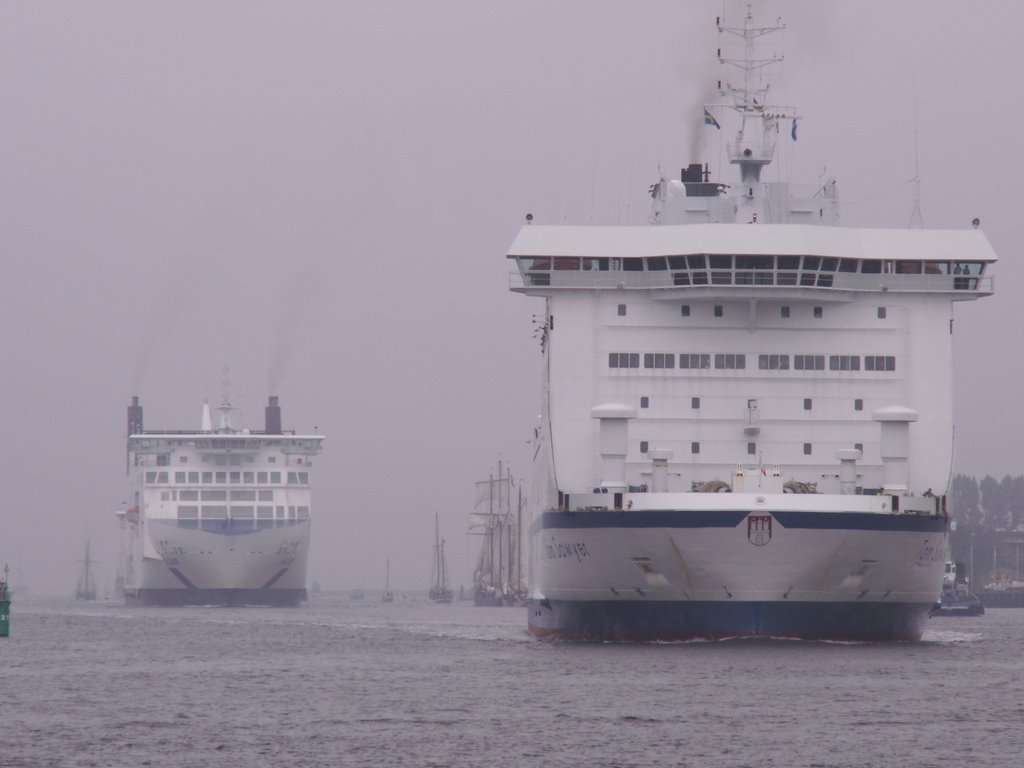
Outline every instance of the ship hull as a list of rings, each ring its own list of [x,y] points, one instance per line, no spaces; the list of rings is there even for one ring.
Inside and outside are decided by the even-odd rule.
[[[125,600],[130,605],[253,605],[288,606],[300,604],[308,596],[305,585],[310,526],[309,520],[261,527],[252,521],[241,525],[227,522],[201,526],[195,523],[149,519],[145,524],[150,545],[138,559],[138,577],[125,585]]]
[[[721,509],[620,512],[547,512],[532,529],[536,589],[529,604],[529,630],[541,639],[592,641],[667,641],[753,637],[851,641],[919,641],[941,588],[946,521],[942,517],[833,511]]]
[[[844,641],[915,641],[920,639],[934,603],[856,604],[843,602],[723,601],[568,601],[534,600],[529,603],[530,632],[539,639],[602,642],[661,642],[739,638],[744,637]]]

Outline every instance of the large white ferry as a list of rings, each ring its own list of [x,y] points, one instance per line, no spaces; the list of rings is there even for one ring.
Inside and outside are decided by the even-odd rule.
[[[118,512],[123,538],[119,578],[127,603],[174,605],[191,604],[238,604],[295,605],[306,598],[306,575],[310,533],[310,479],[313,457],[321,450],[322,435],[299,435],[281,429],[281,412],[277,396],[271,396],[265,411],[265,430],[233,429],[231,422],[232,407],[226,397],[220,408],[220,425],[214,429],[209,406],[204,404],[199,430],[143,430],[143,409],[136,396],[128,408],[127,458],[129,475],[134,482],[130,507]]]
[[[742,39],[745,56],[720,61],[740,68],[743,85],[718,85],[729,103],[705,110],[709,125],[733,112],[739,129],[724,151],[740,176],[732,185],[712,182],[706,166],[690,165],[677,180],[662,180],[652,188],[652,226],[523,226],[508,252],[518,267],[512,290],[545,300],[542,336],[544,387],[535,447],[529,628],[539,638],[591,640],[664,640],[750,636],[854,640],[918,640],[941,590],[948,531],[946,493],[951,472],[953,430],[951,369],[954,302],[991,295],[994,254],[983,232],[840,228],[835,181],[807,187],[760,179],[775,154],[777,137],[795,138],[794,109],[768,106],[768,89],[755,84],[755,73],[767,62],[753,57],[753,41],[777,27],[756,27],[749,13],[741,28],[719,24],[719,32]]]

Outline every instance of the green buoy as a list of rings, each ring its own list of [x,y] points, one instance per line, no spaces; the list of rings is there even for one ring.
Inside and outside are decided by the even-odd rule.
[[[5,563],[4,572],[4,576],[0,583],[0,637],[5,637],[9,636],[10,620],[10,596],[8,586],[8,580],[7,576],[9,571],[8,567]]]

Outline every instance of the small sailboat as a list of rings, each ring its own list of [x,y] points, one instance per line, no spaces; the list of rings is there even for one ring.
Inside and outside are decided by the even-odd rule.
[[[75,598],[78,600],[95,600],[97,595],[96,586],[96,581],[92,566],[96,564],[96,561],[91,560],[90,551],[90,543],[87,541],[84,558],[75,591]]]
[[[432,585],[429,594],[430,600],[436,603],[452,603],[453,594],[449,586],[444,548],[445,540],[440,537],[437,512],[435,515],[435,537],[433,573]]]
[[[390,582],[389,578],[390,570],[390,562],[388,558],[386,565],[386,571],[385,590],[382,596],[382,602],[389,603],[394,601],[394,596],[390,589]]]
[[[10,591],[8,587],[9,579],[9,567],[5,564],[3,571],[3,576],[0,580],[0,637],[8,637],[10,629]]]

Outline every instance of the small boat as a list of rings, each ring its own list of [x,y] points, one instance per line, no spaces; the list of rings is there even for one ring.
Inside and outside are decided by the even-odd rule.
[[[394,596],[390,589],[390,581],[389,577],[390,573],[390,561],[387,559],[386,568],[385,590],[382,596],[382,602],[389,603],[394,602]]]
[[[8,578],[9,568],[5,563],[4,572],[4,576],[0,583],[0,637],[8,637],[10,624],[10,591],[8,587],[9,582]]]
[[[97,595],[95,575],[94,575],[92,566],[97,563],[91,559],[90,552],[90,543],[87,541],[84,558],[76,587],[75,594],[76,600],[95,600]]]
[[[432,585],[429,592],[429,597],[432,602],[439,603],[452,603],[453,594],[448,582],[446,562],[444,550],[445,540],[440,537],[438,518],[435,512],[435,539],[433,573]]]
[[[350,598],[353,600],[363,600],[365,597],[365,590],[360,586],[356,586],[358,587],[353,588],[350,594]]]
[[[957,564],[951,560],[946,562],[942,592],[939,600],[930,613],[929,617],[944,616],[982,616],[985,612],[985,608],[980,598],[971,591],[966,579],[959,576]]]

